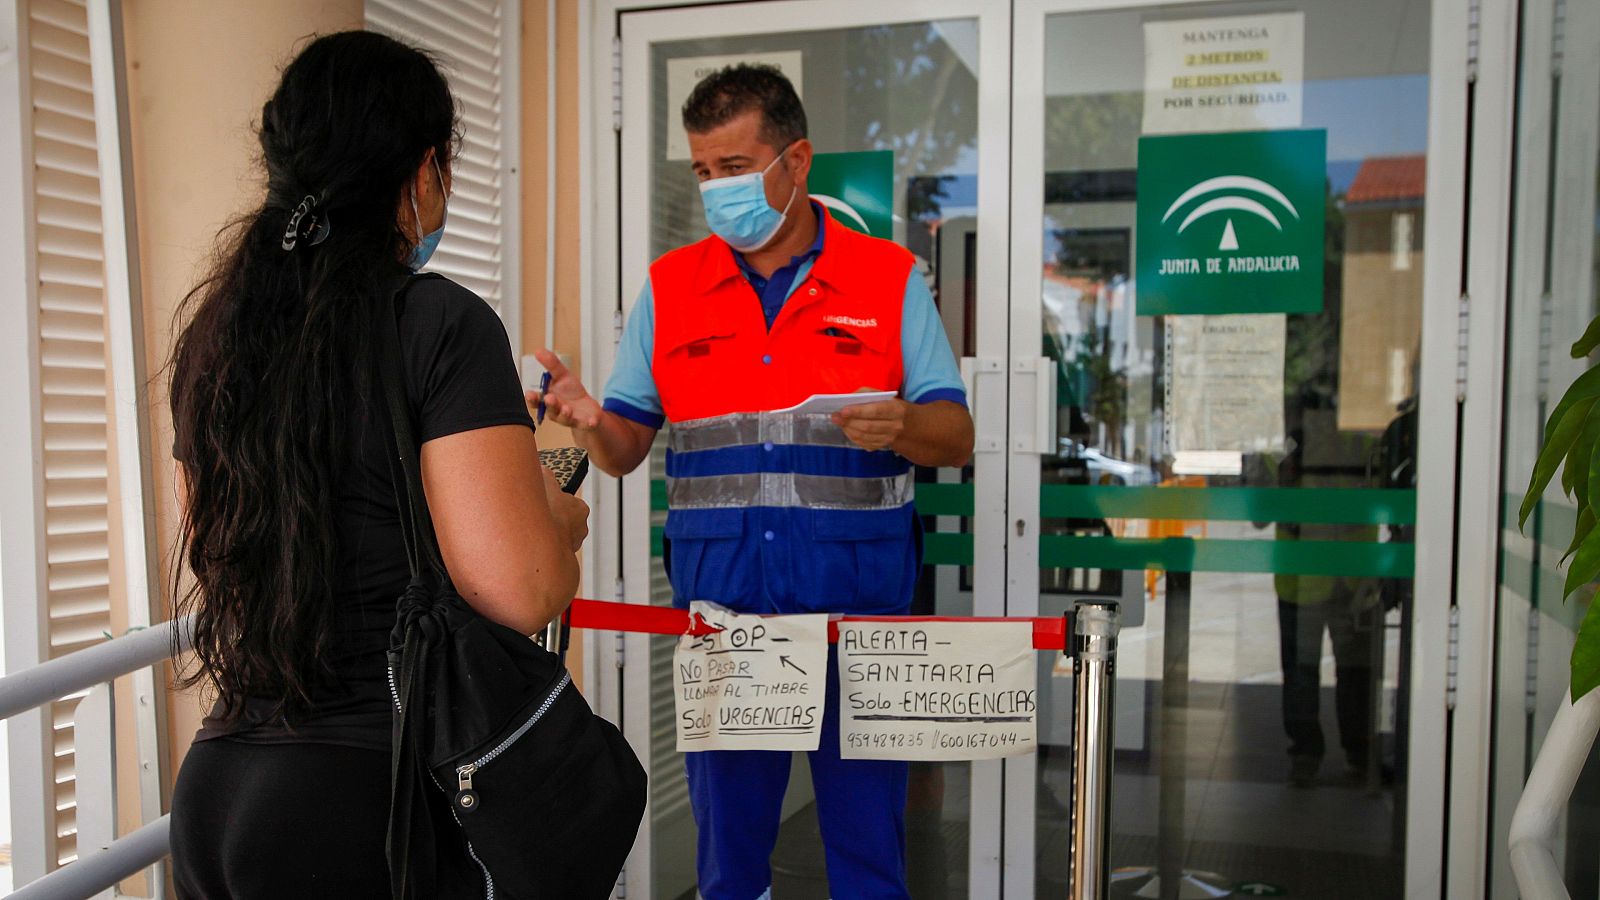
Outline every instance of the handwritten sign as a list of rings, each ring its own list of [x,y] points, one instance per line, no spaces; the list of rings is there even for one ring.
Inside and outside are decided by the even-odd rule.
[[[840,622],[838,660],[841,690],[841,755],[848,759],[959,760],[990,759],[1025,754],[1036,749],[1037,685],[1031,626],[1029,622]]]
[[[769,617],[738,614],[712,603],[693,602],[689,610],[720,631],[702,636],[683,635],[674,653],[678,751],[682,752],[706,750],[759,750],[810,751],[819,747],[826,684],[827,646],[827,616],[822,614]]]

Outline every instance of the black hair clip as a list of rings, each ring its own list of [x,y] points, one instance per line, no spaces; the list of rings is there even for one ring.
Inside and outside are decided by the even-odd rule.
[[[309,245],[316,246],[328,238],[330,228],[326,215],[318,215],[316,211],[317,199],[312,195],[307,195],[295,209],[287,224],[280,247],[286,251],[293,251],[300,240],[309,238]]]

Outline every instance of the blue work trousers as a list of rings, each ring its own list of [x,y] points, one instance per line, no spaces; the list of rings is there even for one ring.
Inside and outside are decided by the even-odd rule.
[[[839,685],[835,652],[830,648],[825,707],[819,749],[808,753],[832,900],[907,900],[904,821],[909,765],[900,761],[842,760],[839,743]],[[777,842],[782,803],[789,779],[792,753],[772,751],[698,751],[685,754],[692,806],[698,829],[698,890],[705,900],[757,900],[771,886],[770,858]]]

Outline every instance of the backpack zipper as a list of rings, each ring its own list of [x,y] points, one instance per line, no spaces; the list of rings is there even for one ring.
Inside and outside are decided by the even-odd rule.
[[[457,823],[458,828],[462,829],[464,842],[471,858],[480,869],[485,880],[486,890],[486,900],[495,900],[495,887],[492,875],[487,867],[478,856],[469,839],[464,836],[465,829],[453,805],[451,811],[453,820]],[[444,793],[445,789],[435,776],[429,770],[429,776],[439,790]]]
[[[571,682],[570,672],[563,671],[562,678],[528,720],[480,759],[457,768],[458,777],[465,777],[469,787],[471,774],[494,760],[530,730],[547,712],[561,693]]]
[[[570,672],[563,671],[562,678],[531,716],[510,735],[480,759],[457,768],[458,784],[457,803],[452,803],[451,813],[458,826],[465,830],[460,820],[457,809],[460,796],[470,796],[473,800],[467,809],[475,809],[477,801],[476,793],[472,789],[471,777],[477,770],[502,754],[514,743],[528,732],[548,711],[558,697],[571,681]],[[492,874],[476,853],[469,839],[465,841],[469,855],[482,871],[486,885],[486,900],[494,900],[495,890]],[[403,711],[396,686],[393,666],[387,666],[387,677],[392,699],[397,710]],[[429,771],[429,777],[442,792],[447,791]]]
[[[386,667],[387,680],[389,689],[393,703],[397,712],[403,712],[403,708],[399,697],[395,679],[394,667],[391,665]]]

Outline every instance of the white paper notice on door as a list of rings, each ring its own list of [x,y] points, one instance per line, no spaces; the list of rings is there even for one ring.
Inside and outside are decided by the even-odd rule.
[[[1304,13],[1293,12],[1144,23],[1145,83],[1143,134],[1269,130],[1300,127],[1303,116]]]
[[[827,615],[758,616],[738,614],[712,603],[695,602],[690,605],[691,616],[698,615],[719,632],[698,636],[686,634],[680,638],[674,656],[678,751],[723,750],[809,751],[819,748],[828,658]]]
[[[1168,371],[1172,373],[1168,415],[1169,444],[1177,459],[1175,470],[1180,474],[1239,474],[1243,452],[1276,452],[1283,448],[1285,435],[1283,395],[1285,381],[1286,315],[1280,314],[1214,316],[1168,316]]]
[[[670,161],[687,161],[691,157],[686,133],[682,124],[682,108],[695,86],[707,76],[724,67],[743,63],[769,65],[778,69],[793,85],[797,94],[803,101],[802,50],[678,58],[666,60],[666,106],[665,113],[667,133],[666,159]]]
[[[992,759],[1031,753],[1037,745],[1037,675],[1030,622],[845,622],[839,624],[838,662],[840,679],[841,753],[844,758],[941,761]]]

